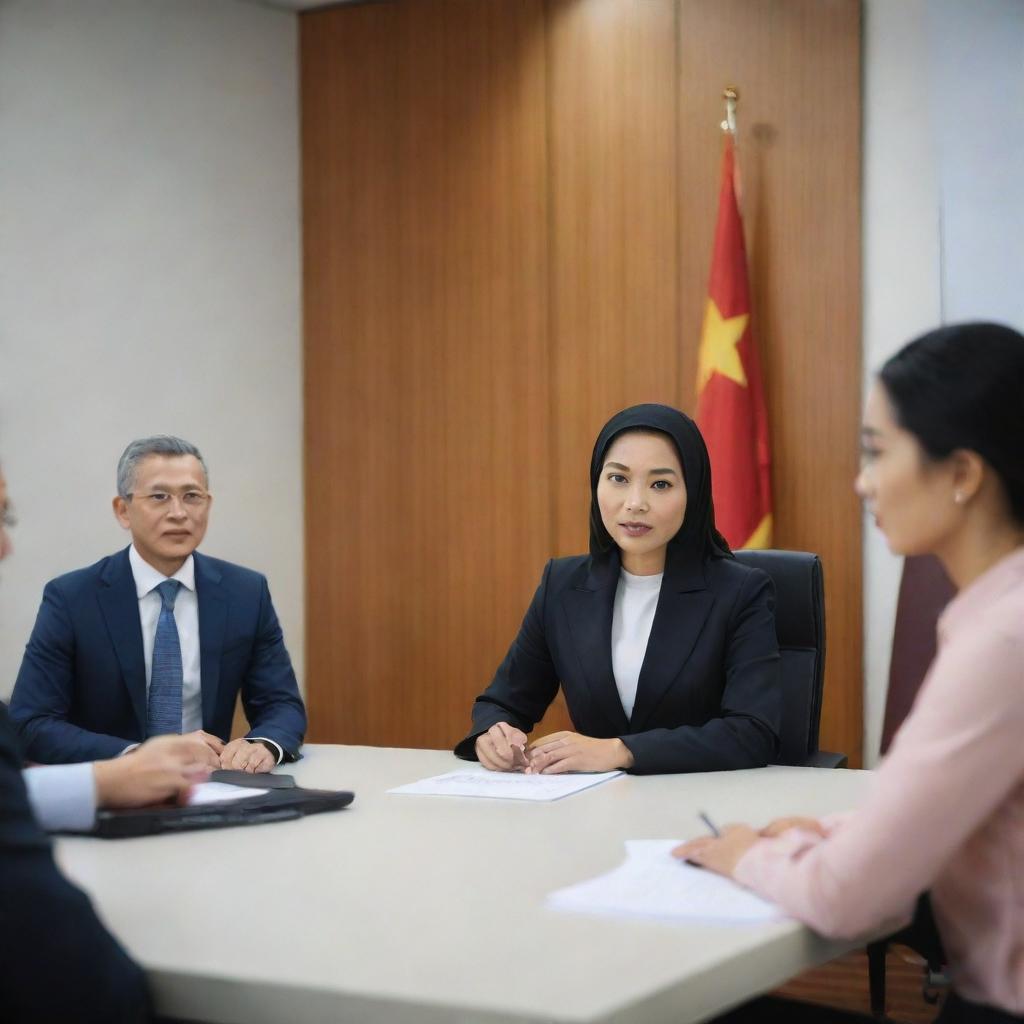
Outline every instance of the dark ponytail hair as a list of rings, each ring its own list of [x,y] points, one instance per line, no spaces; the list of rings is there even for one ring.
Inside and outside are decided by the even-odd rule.
[[[1008,497],[1012,515],[1017,522],[1024,524],[1024,336],[1011,328],[994,323],[976,322],[951,325],[929,332],[908,344],[886,362],[879,375],[900,426],[912,434],[932,459],[942,460],[958,449],[970,450],[982,457],[1000,479]]]

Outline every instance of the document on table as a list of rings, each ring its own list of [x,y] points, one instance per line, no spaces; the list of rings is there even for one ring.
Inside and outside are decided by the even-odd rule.
[[[491,798],[533,801],[553,801],[605,782],[623,773],[618,771],[604,773],[543,775],[516,773],[492,772],[479,765],[468,765],[466,768],[391,789],[390,793]]]
[[[683,921],[699,920],[714,923],[752,924],[782,920],[785,916],[779,908],[742,888],[731,880],[672,858],[670,852],[682,840],[626,840],[626,862],[608,873],[551,893],[547,899],[548,906],[559,910]]]
[[[244,799],[266,794],[270,790],[262,788],[251,788],[216,782],[206,782],[195,785],[190,792],[187,803],[191,806]]]

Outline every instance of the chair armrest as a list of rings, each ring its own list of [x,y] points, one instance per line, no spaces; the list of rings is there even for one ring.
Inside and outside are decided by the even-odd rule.
[[[804,767],[833,768],[846,768],[848,765],[848,758],[846,754],[828,752],[819,750],[805,759],[803,763]]]

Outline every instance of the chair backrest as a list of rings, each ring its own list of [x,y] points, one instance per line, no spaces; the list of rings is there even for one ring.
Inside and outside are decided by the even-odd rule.
[[[880,753],[885,754],[891,742],[910,710],[924,677],[936,654],[938,618],[955,593],[955,588],[941,562],[932,554],[906,557],[900,587],[893,635],[892,652]]]
[[[825,657],[825,620],[822,564],[816,553],[776,550],[740,550],[735,553],[737,560],[746,565],[763,570],[773,579],[776,593],[776,626],[781,658],[781,679],[783,696],[779,764],[802,765],[818,751]]]

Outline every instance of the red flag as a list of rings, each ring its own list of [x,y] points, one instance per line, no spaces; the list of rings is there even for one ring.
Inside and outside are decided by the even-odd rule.
[[[772,522],[769,436],[760,364],[751,327],[751,308],[744,237],[737,197],[733,136],[725,134],[719,205],[706,309],[700,341],[696,418],[707,443],[711,460],[716,524],[732,548],[772,546]]]

